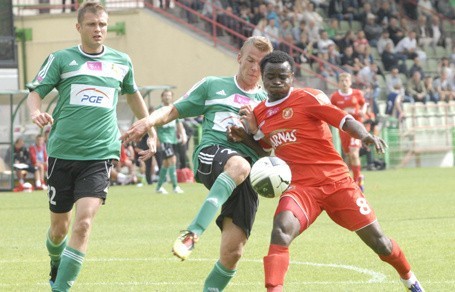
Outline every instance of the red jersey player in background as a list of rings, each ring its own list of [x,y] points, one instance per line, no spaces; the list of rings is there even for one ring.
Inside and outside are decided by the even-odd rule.
[[[351,74],[347,73],[341,73],[339,76],[339,89],[331,95],[331,103],[342,109],[358,121],[362,123],[365,115],[367,105],[362,92],[358,89],[351,89],[352,81]],[[352,172],[354,181],[360,186],[363,192],[363,182],[364,178],[361,174],[361,170],[360,149],[362,145],[361,141],[353,137],[348,133],[343,131],[339,131],[340,141],[341,139],[342,150],[347,157],[348,164]]]
[[[402,251],[396,242],[384,234],[374,212],[358,186],[350,176],[348,168],[333,145],[329,124],[351,135],[367,145],[373,145],[379,153],[384,153],[387,146],[383,140],[367,132],[364,126],[347,113],[333,105],[322,91],[309,88],[297,89],[292,87],[295,65],[292,57],[282,51],[275,51],[265,56],[261,63],[261,69],[264,86],[269,99],[261,103],[253,110],[249,107],[242,107],[239,112],[249,130],[264,148],[274,148],[276,156],[287,162],[292,172],[292,182],[289,188],[282,194],[275,213],[268,255],[264,257],[265,285],[268,291],[282,291],[285,277],[289,264],[289,247],[292,241],[312,224],[324,209],[332,220],[339,225],[356,233],[381,259],[395,268],[408,291],[423,291]],[[230,127],[228,131],[228,137],[235,142],[251,143],[242,127]]]

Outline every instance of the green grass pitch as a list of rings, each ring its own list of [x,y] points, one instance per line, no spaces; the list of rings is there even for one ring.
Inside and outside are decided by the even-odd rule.
[[[218,229],[214,223],[206,231],[188,260],[182,262],[172,256],[171,247],[180,230],[185,228],[196,213],[207,192],[200,184],[182,184],[185,194],[157,195],[154,191],[154,186],[117,186],[110,189],[107,202],[96,217],[85,262],[72,291],[201,291],[204,280],[218,256],[220,238]],[[396,240],[400,244],[420,281],[427,291],[454,291],[455,284],[455,168],[422,168],[393,170],[377,172],[366,172],[366,196],[373,207],[386,234]],[[393,268],[382,262],[356,235],[334,224],[324,213],[311,227],[291,245],[291,264],[286,278],[285,291],[404,291]],[[46,192],[37,191],[30,193],[0,193],[0,291],[49,291],[48,279],[49,261],[45,247],[45,235],[49,222]],[[261,198],[260,205],[252,235],[239,265],[237,274],[225,291],[264,291],[262,258],[267,252],[273,214],[277,200]]]

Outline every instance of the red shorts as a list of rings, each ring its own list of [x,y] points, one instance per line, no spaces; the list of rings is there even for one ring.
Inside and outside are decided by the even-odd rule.
[[[340,130],[339,133],[342,149],[345,154],[349,153],[351,148],[356,148],[360,149],[362,145],[361,140],[353,138],[347,133]]]
[[[280,201],[275,212],[275,216],[282,211],[291,211],[301,224],[300,233],[309,227],[324,210],[334,222],[343,227],[349,230],[354,231],[359,230],[377,220],[375,214],[358,186],[351,177],[347,177],[337,182],[317,187],[302,186],[298,184],[291,184],[290,188],[280,196]]]

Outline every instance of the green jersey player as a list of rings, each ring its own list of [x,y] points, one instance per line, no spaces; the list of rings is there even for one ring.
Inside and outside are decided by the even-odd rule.
[[[209,189],[209,193],[196,216],[187,228],[181,234],[175,242],[173,248],[173,253],[183,261],[188,257],[198,239],[215,217],[222,205],[221,213],[216,221],[221,230],[221,237],[220,257],[205,281],[204,291],[222,291],[236,272],[237,265],[251,231],[258,205],[258,197],[250,185],[248,178],[252,163],[258,158],[256,152],[243,144],[230,142],[226,139],[228,128],[233,125],[240,125],[239,108],[244,105],[249,105],[253,107],[267,96],[259,86],[260,76],[260,70],[259,63],[265,55],[273,50],[271,43],[266,37],[251,37],[246,40],[237,57],[239,68],[238,72],[235,76],[227,77],[206,77],[196,84],[179,100],[173,104],[154,111],[148,118],[137,121],[122,137],[125,141],[138,140],[151,127],[167,123],[178,118],[204,116],[201,142],[195,150],[193,157],[196,180],[204,185]],[[149,151],[144,157],[144,160],[154,154]]]
[[[167,190],[162,186],[166,179],[168,172],[170,177],[174,192],[180,194],[184,192],[178,185],[176,171],[176,161],[177,143],[186,143],[187,138],[185,130],[182,123],[178,119],[156,128],[156,130],[160,146],[157,154],[161,155],[162,161],[159,173],[159,178],[157,184],[156,193],[167,194]],[[161,95],[162,104],[156,108],[158,109],[164,106],[168,106],[172,103],[173,97],[173,92],[170,90],[164,90]]]
[[[83,262],[94,217],[106,198],[109,182],[109,175],[113,160],[119,160],[120,145],[116,114],[116,104],[120,93],[126,94],[130,106],[136,117],[141,118],[148,116],[147,108],[136,86],[131,61],[127,55],[102,45],[107,35],[108,14],[100,4],[93,2],[86,2],[79,8],[76,27],[81,37],[81,45],[52,53],[45,61],[32,83],[28,85],[30,92],[27,100],[33,122],[42,127],[48,124],[52,124],[47,150],[49,158],[48,185],[49,204],[51,219],[46,244],[51,260],[50,282],[53,291],[68,291],[79,273]],[[41,111],[41,101],[54,87],[59,91],[59,99],[52,115]],[[74,221],[72,225],[72,235],[68,241],[67,236],[71,222],[73,205],[76,206]],[[154,139],[150,139],[149,145],[154,152]],[[151,132],[152,138],[157,133]]]

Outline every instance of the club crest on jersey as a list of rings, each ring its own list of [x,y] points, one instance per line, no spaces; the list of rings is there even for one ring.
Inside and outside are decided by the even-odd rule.
[[[269,139],[271,144],[273,148],[277,148],[283,144],[289,143],[293,143],[297,141],[296,134],[297,130],[293,129],[291,130],[287,129],[283,129],[270,134]]]
[[[90,70],[97,71],[101,71],[102,69],[102,62],[87,62],[87,68]]]
[[[282,112],[282,117],[285,119],[290,119],[293,115],[293,109],[291,108],[285,108]]]

